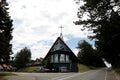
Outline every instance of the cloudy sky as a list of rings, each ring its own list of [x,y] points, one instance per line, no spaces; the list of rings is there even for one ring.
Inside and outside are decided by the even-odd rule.
[[[32,59],[33,59],[41,57],[45,57],[45,56],[57,38],[60,34],[60,28],[58,28],[62,25],[64,27],[63,30],[63,34],[64,40],[66,43],[72,50],[76,55],[77,53],[77,49],[76,49],[78,41],[85,39],[88,41],[87,38],[88,32],[86,31],[82,32],[80,29],[80,26],[78,26],[74,25],[73,21],[79,20],[77,19],[77,15],[78,5],[75,4],[74,0],[7,0],[9,4],[10,9],[9,10],[10,14],[9,14],[13,20],[13,25],[14,29],[12,35],[13,33],[13,38],[11,42],[13,45],[13,50],[14,54],[19,51],[25,47],[27,47],[31,50],[32,54]]]

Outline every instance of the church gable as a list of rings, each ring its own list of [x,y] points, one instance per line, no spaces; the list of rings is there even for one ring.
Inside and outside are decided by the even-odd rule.
[[[51,49],[50,48],[50,52],[58,51],[58,50],[71,52],[71,50],[69,48],[63,41],[59,36],[58,38],[54,44],[53,45]]]
[[[50,62],[51,68],[58,72],[66,71],[67,72],[77,72],[78,70],[77,66],[78,60],[77,58],[71,50],[65,43],[62,39],[63,38],[59,37],[57,39],[51,48],[48,53],[45,57],[43,61],[45,62],[46,61],[49,59],[50,59]],[[64,67],[64,71],[63,69]]]

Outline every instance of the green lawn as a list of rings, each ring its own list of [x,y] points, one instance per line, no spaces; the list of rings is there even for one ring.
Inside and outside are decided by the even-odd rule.
[[[0,76],[0,80],[8,80],[4,78]]]
[[[91,70],[89,67],[82,64],[78,64],[78,66],[79,72],[83,72]]]
[[[31,67],[26,67],[19,70],[17,71],[20,72],[37,72],[34,70],[36,70],[41,66],[33,66]],[[80,72],[84,72],[92,69],[89,68],[91,67],[86,66],[82,64],[78,64],[79,73]]]
[[[120,68],[116,68],[114,69],[117,73],[118,74],[120,75]]]
[[[5,76],[9,76],[16,75],[9,72],[0,72],[0,80],[8,80],[3,77]]]
[[[40,67],[41,66],[33,66],[31,67],[26,67],[19,70],[17,71],[20,72],[36,72],[34,71]]]

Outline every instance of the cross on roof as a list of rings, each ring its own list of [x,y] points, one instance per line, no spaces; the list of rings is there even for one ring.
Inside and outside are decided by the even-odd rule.
[[[61,26],[58,28],[61,28],[61,34],[62,32],[62,28],[65,28]]]

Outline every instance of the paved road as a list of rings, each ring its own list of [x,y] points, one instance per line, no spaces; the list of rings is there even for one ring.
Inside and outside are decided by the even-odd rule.
[[[19,76],[9,76],[6,78],[9,78],[9,80],[117,80],[113,72],[112,71],[108,71],[105,69],[99,69],[95,70],[92,70],[87,72],[81,73],[14,73],[18,75]]]

